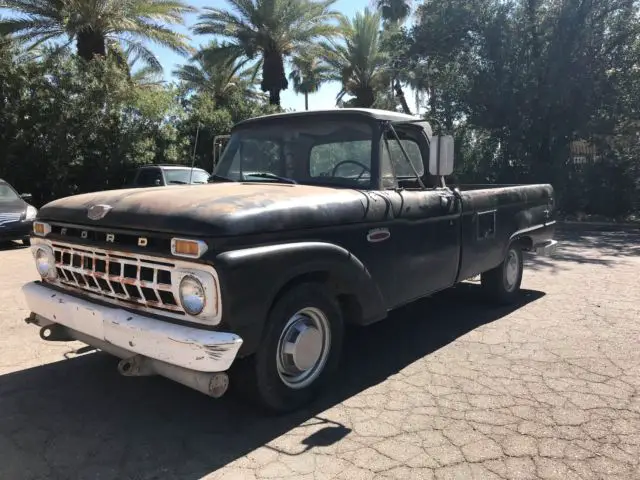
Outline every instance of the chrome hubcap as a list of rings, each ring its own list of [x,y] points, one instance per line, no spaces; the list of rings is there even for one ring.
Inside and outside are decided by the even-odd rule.
[[[299,389],[307,386],[317,379],[325,366],[330,349],[330,331],[328,318],[322,311],[316,308],[309,307],[301,310],[291,317],[284,328],[278,342],[277,353],[277,371],[284,384],[293,389]]]
[[[514,289],[517,282],[519,271],[519,266],[518,255],[514,250],[510,250],[508,254],[505,266],[504,273],[504,280],[506,289],[510,291]]]

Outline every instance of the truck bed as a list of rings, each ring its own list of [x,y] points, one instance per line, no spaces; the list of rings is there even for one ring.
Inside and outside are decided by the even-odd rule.
[[[512,240],[520,238],[526,248],[531,248],[553,236],[555,222],[551,215],[553,211],[554,194],[553,187],[547,183],[536,185],[459,185],[462,200],[461,225],[461,259],[458,280],[462,280],[476,275],[494,267],[502,261],[506,249]]]

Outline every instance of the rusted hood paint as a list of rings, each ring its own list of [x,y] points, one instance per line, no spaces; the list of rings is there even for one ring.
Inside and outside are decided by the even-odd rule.
[[[179,232],[185,235],[204,236],[235,235],[353,223],[365,220],[371,201],[365,193],[353,190],[297,185],[242,183],[218,183],[196,186],[174,186],[162,188],[128,189],[98,192],[67,197],[49,203],[40,210],[39,219],[63,223],[172,233]],[[102,220],[93,221],[88,218],[87,211],[92,205],[108,205],[112,207]]]

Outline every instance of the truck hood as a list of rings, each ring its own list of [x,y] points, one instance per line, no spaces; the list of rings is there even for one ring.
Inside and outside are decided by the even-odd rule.
[[[269,183],[217,183],[197,186],[175,186],[114,190],[71,196],[54,201],[41,208],[38,216],[40,220],[52,222],[153,232],[180,233],[191,236],[226,236],[318,227],[362,221],[366,215],[368,200],[366,193],[355,190]],[[88,209],[95,205],[106,205],[111,207],[104,217],[98,220],[89,220]]]

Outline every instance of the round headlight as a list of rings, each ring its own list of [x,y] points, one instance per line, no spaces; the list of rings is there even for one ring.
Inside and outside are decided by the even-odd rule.
[[[34,207],[30,205],[29,205],[26,210],[24,221],[33,221],[37,218],[38,210]]]
[[[198,315],[204,310],[206,302],[204,288],[201,282],[193,276],[187,275],[180,281],[179,292],[181,303],[186,313],[193,316]]]
[[[48,251],[42,248],[38,248],[36,252],[35,257],[36,267],[39,274],[44,278],[49,278],[51,279],[56,277],[56,272],[55,261],[52,254]]]

